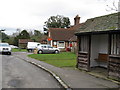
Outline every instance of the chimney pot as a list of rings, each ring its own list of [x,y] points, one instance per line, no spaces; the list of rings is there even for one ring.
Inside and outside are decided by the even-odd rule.
[[[78,25],[80,22],[80,18],[78,14],[74,19],[74,25]]]

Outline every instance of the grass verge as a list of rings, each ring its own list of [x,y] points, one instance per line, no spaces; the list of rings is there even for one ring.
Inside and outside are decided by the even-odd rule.
[[[58,67],[75,67],[76,63],[76,54],[69,52],[62,52],[59,54],[32,54],[27,56],[30,57],[44,62]]]
[[[27,52],[27,50],[25,49],[18,49],[12,48],[12,52]]]

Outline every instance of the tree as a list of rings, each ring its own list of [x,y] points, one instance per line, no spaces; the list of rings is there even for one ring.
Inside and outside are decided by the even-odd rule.
[[[30,37],[34,35],[32,30],[31,30],[27,33],[29,33]]]
[[[19,35],[15,37],[14,38],[14,42],[13,40],[14,45],[18,46],[19,36]]]
[[[14,40],[15,42],[14,37],[10,36],[9,39],[8,39],[4,41],[10,44],[10,45],[14,45]]]
[[[30,37],[29,33],[25,30],[23,30],[19,35],[19,39],[30,39]]]
[[[34,30],[34,35],[36,36],[40,36],[41,38],[42,33],[40,31],[36,30]]]
[[[118,6],[115,5],[115,1],[113,1],[112,6],[107,5],[108,9],[105,10],[109,11],[118,11]]]
[[[70,26],[70,21],[68,17],[65,17],[61,15],[56,15],[58,16],[52,16],[47,20],[49,21],[46,21],[44,26],[46,27],[43,29],[48,28],[66,28]]]
[[[3,32],[0,32],[0,37],[2,38],[2,42],[4,42],[9,39],[9,36]]]
[[[14,37],[14,42],[13,40],[14,45],[18,46],[18,43],[19,39],[30,39],[30,35],[29,34],[26,30],[24,30],[20,33],[19,31],[19,35],[18,35]]]
[[[117,2],[114,0],[112,0],[112,5],[106,5],[107,7],[106,11],[117,11],[118,13],[118,11],[120,7],[120,5],[119,7],[120,4],[118,4],[118,5],[114,4]],[[109,0],[104,0],[106,2]],[[120,3],[120,0],[119,1],[119,3]]]
[[[32,40],[37,41],[38,41],[42,38],[43,34],[39,31],[38,30],[34,30],[34,33],[31,37]]]

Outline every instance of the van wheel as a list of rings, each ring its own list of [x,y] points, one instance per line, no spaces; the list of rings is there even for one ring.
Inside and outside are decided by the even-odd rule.
[[[56,49],[55,54],[58,54],[60,52],[57,50]]]
[[[28,52],[32,52],[32,50],[30,49],[28,49]]]
[[[38,54],[42,54],[43,52],[44,51],[40,50],[39,49]]]

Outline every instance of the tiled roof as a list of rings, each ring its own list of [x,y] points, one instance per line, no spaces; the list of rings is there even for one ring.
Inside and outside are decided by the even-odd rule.
[[[62,40],[60,41],[64,40],[62,41],[68,41],[74,34],[75,30],[70,30],[62,28],[50,28],[49,31],[51,35],[52,40]]]
[[[76,40],[77,42],[77,36],[74,35],[74,36],[69,39],[69,41],[75,42]]]
[[[29,42],[33,42],[33,40],[29,39],[19,39],[19,43],[21,44],[25,44]]]
[[[77,29],[85,23],[79,23],[81,24],[74,25],[67,29],[70,30],[76,30]]]
[[[74,35],[76,31],[76,29],[78,29],[80,26],[83,25],[83,23],[71,26],[71,27],[66,29],[65,28],[49,28],[49,31],[51,35],[50,36],[52,36],[50,38],[52,38],[52,40],[61,40],[61,41],[63,40],[63,41],[69,41],[70,39],[71,41],[76,41],[76,38],[75,38],[76,36]],[[74,40],[75,39],[75,40]]]
[[[118,26],[118,20],[119,22],[118,17],[118,13],[113,13],[115,14],[111,14],[99,17],[88,19],[78,30],[77,28],[76,34],[79,33],[87,32],[91,32],[96,31],[94,32],[101,31],[116,30],[118,30],[119,25],[120,27],[120,22]]]

